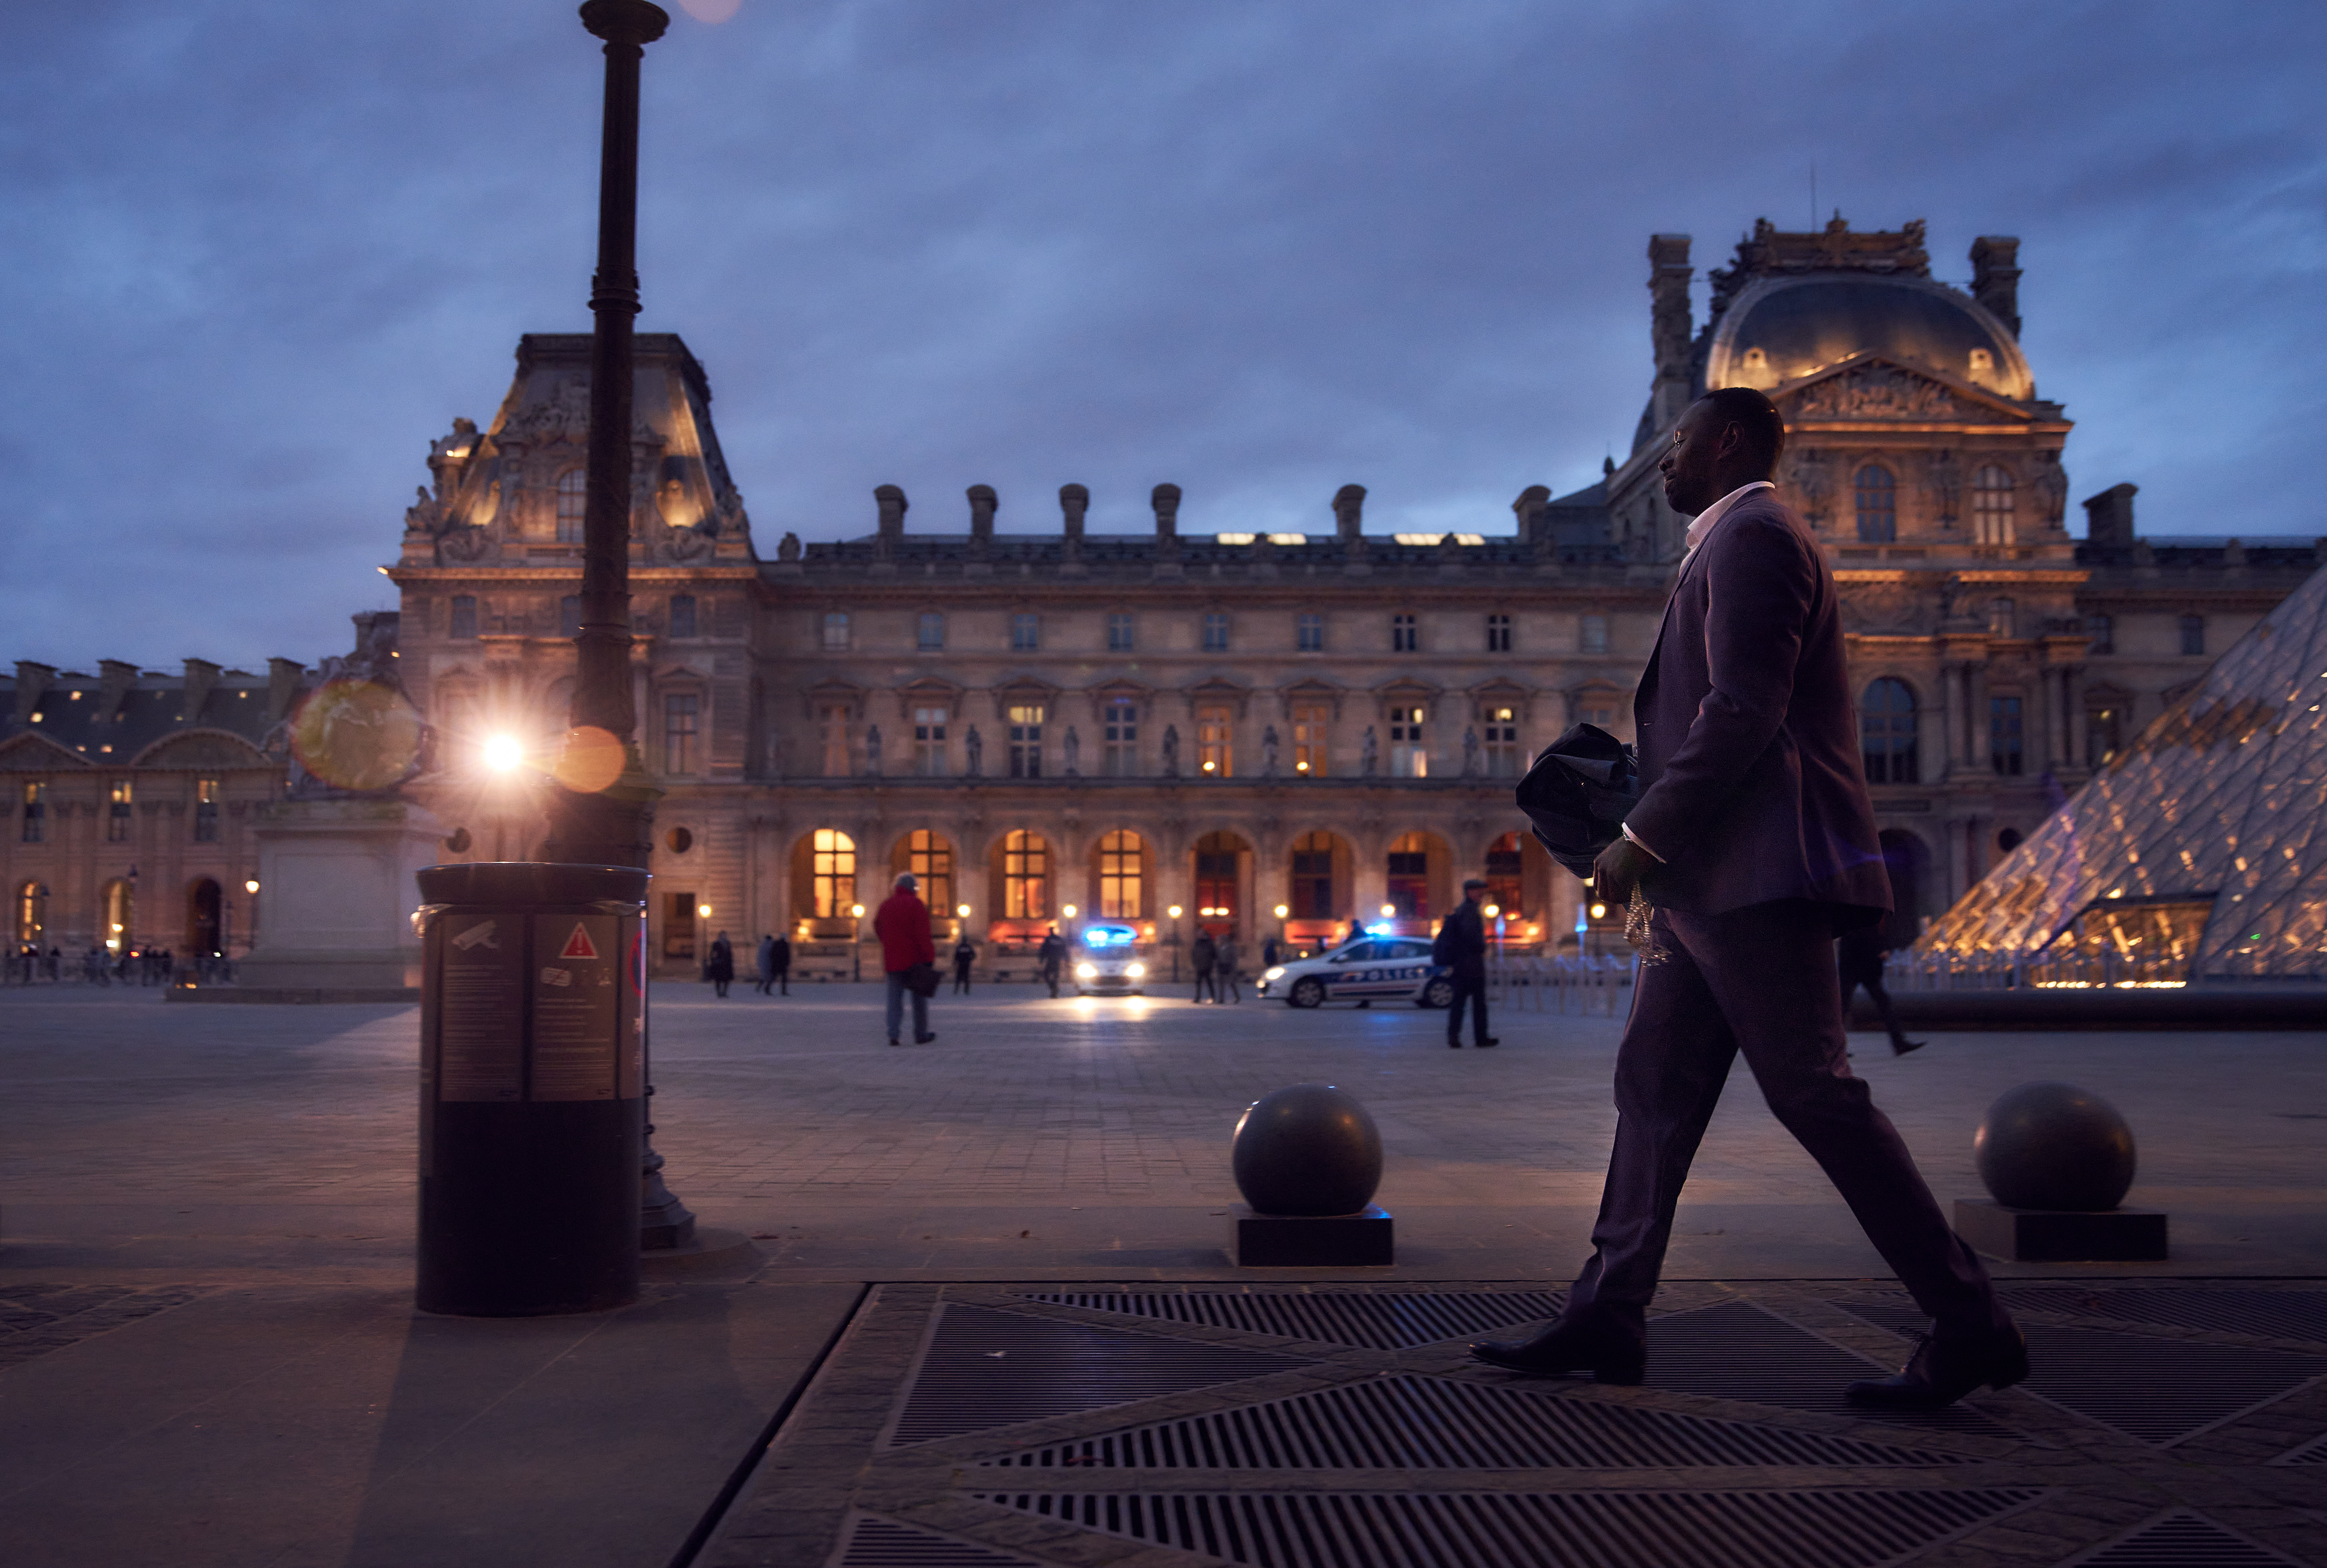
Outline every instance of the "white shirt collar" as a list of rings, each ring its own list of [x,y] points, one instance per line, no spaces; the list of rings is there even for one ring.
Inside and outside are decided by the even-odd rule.
[[[1748,482],[1718,499],[1691,521],[1686,531],[1687,548],[1683,557],[1684,565],[1714,527],[1738,501],[1755,490],[1776,488],[1771,481],[1765,480]]]

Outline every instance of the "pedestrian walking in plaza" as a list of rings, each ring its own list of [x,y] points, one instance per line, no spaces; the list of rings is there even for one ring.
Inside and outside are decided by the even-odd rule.
[[[1463,902],[1443,922],[1433,947],[1433,962],[1449,966],[1453,991],[1448,1007],[1446,1039],[1449,1049],[1460,1049],[1463,1006],[1467,998],[1472,1007],[1473,1045],[1481,1050],[1499,1045],[1499,1040],[1489,1033],[1486,958],[1487,944],[1481,901],[1489,884],[1476,877],[1464,881]]]
[[[1876,1006],[1890,1037],[1895,1057],[1921,1048],[1927,1041],[1907,1040],[1902,1030],[1893,1003],[1883,984],[1884,960],[1890,949],[1885,942],[1883,924],[1878,923],[1844,933],[1836,942],[1842,1011],[1846,1021],[1856,988],[1864,987]]]
[[[776,934],[771,954],[771,974],[775,994],[789,996],[789,975],[792,960],[791,944],[787,935]]]
[[[726,932],[721,929],[713,941],[705,971],[706,977],[713,984],[716,997],[725,998],[734,976],[734,966],[733,947]]]
[[[928,999],[935,988],[934,949],[929,910],[918,895],[918,880],[912,873],[901,873],[895,879],[892,892],[877,911],[874,928],[882,947],[886,988],[885,996],[888,1044],[899,1046],[906,997],[911,995],[915,1044],[927,1043],[937,1038],[928,1026]]]
[[[756,948],[754,967],[755,993],[764,995],[770,993],[773,976],[772,959],[774,939],[771,934],[763,934]]]
[[[1194,1003],[1201,1004],[1209,989],[1212,1002],[1218,1004],[1220,999],[1215,974],[1218,954],[1215,939],[1208,930],[1200,928],[1191,948],[1191,961],[1194,975]]]
[[[1050,997],[1058,997],[1062,966],[1066,957],[1066,945],[1056,928],[1052,926],[1038,948],[1038,963],[1041,978],[1048,985]]]
[[[1783,418],[1762,393],[1731,387],[1707,394],[1685,412],[1659,463],[1667,501],[1693,522],[1659,635],[1634,697],[1640,792],[1593,867],[1594,897],[1621,909],[1638,892],[1640,975],[1614,1071],[1618,1123],[1593,1249],[1559,1319],[1528,1339],[1473,1343],[1471,1353],[1492,1366],[1535,1375],[1592,1373],[1603,1382],[1640,1384],[1646,1362],[1645,1309],[1656,1291],[1684,1182],[1736,1057],[1743,1053],[1774,1115],[1816,1160],[1933,1327],[1896,1375],[1849,1384],[1851,1402],[1893,1409],[1939,1409],[1983,1386],[2002,1389],[2029,1376],[2028,1350],[1977,1256],[1951,1229],[1898,1133],[1849,1069],[1833,943],[1836,934],[1882,919],[1892,902],[1862,760],[1837,590],[1819,540],[1770,482],[1785,443]]]
[[[953,971],[953,994],[967,994],[971,990],[972,971],[977,950],[965,933],[958,942],[952,953]]]
[[[1226,988],[1229,1001],[1241,1004],[1241,994],[1238,986],[1238,971],[1241,955],[1232,933],[1220,939],[1216,946],[1215,957],[1215,996],[1218,1001],[1220,989]]]
[[[1262,954],[1264,970],[1276,966],[1280,960],[1280,953],[1279,945],[1276,938],[1271,938],[1265,940]]]

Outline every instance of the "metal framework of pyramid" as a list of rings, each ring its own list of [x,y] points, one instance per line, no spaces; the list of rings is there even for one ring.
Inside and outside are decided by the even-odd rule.
[[[2193,691],[2167,711],[1939,920],[1915,947],[1918,958],[2025,965],[2034,985],[2107,985],[2327,979],[2327,569],[2314,574],[2217,662]]]

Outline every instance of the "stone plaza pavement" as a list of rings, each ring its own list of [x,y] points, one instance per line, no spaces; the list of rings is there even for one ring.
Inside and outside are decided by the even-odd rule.
[[[1281,1006],[1192,1007],[1175,998],[1054,1002],[1023,985],[937,1000],[932,1046],[886,1048],[874,986],[804,985],[785,1000],[678,985],[655,993],[656,1119],[672,1186],[707,1224],[755,1237],[752,1253],[700,1270],[658,1265],[639,1307],[585,1318],[501,1321],[417,1318],[410,1309],[416,1012],[411,1008],[164,1005],[154,993],[42,991],[0,994],[0,1076],[9,1113],[0,1171],[0,1561],[87,1564],[662,1563],[686,1560],[779,1409],[858,1305],[865,1285],[1330,1280],[1332,1271],[1237,1271],[1226,1259],[1229,1134],[1244,1105],[1277,1086],[1332,1081],[1364,1099],[1381,1125],[1388,1164],[1379,1199],[1397,1216],[1399,1262],[1373,1283],[1562,1284],[1583,1256],[1610,1133],[1614,1020],[1502,1012],[1497,1051],[1445,1050],[1442,1016],[1397,1005],[1296,1013]],[[2327,1054],[2310,1035],[1948,1035],[1904,1059],[1862,1034],[1857,1061],[1944,1200],[1980,1195],[1969,1136],[1987,1102],[2021,1081],[2061,1078],[2114,1100],[2136,1129],[2143,1169],[2130,1201],[2172,1213],[2174,1258],[2154,1265],[2009,1266],[1998,1274],[2102,1280],[2327,1278]],[[1680,1293],[1721,1283],[1881,1281],[1882,1269],[1817,1170],[1771,1120],[1740,1069],[1686,1194],[1668,1277]]]

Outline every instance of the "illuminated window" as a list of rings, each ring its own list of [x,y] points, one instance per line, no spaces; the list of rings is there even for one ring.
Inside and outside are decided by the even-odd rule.
[[[2123,750],[2126,712],[2122,705],[2111,703],[2093,706],[2087,711],[2086,759],[2088,767],[2098,770],[2109,764]]]
[[[1201,626],[1201,649],[1207,652],[1226,652],[1229,646],[1229,619],[1227,613],[1216,611],[1204,614]]]
[[[1325,621],[1322,613],[1304,612],[1296,616],[1296,651],[1322,651],[1325,645]]]
[[[1042,705],[1021,705],[1009,706],[1006,710],[1009,777],[1015,779],[1041,778],[1042,770],[1042,732],[1047,711]]]
[[[2016,696],[1995,696],[1990,699],[1990,731],[1992,768],[1997,775],[2009,777],[2023,775],[2024,769],[2024,760],[2022,698]]]
[[[1861,717],[1864,774],[1869,783],[1911,783],[1919,782],[1918,733],[1916,701],[1910,688],[1902,681],[1885,677],[1870,684],[1862,698]]]
[[[811,895],[814,917],[820,919],[846,917],[855,901],[856,849],[850,836],[837,830],[821,829],[813,832],[811,845]]]
[[[1387,854],[1388,898],[1398,919],[1427,919],[1431,914],[1428,892],[1428,840],[1419,833],[1408,833],[1393,841]]]
[[[1869,463],[1857,471],[1855,480],[1857,539],[1866,543],[1890,543],[1896,538],[1895,479],[1885,468]]]
[[[102,941],[105,947],[117,955],[131,946],[134,940],[134,888],[127,881],[118,879],[107,882],[102,891],[103,920]]]
[[[1198,926],[1220,933],[1235,929],[1239,903],[1242,841],[1230,833],[1212,832],[1197,840],[1194,859]]]
[[[947,729],[949,711],[946,707],[916,707],[912,711],[915,772],[923,777],[943,777],[947,770]]]
[[[1049,852],[1046,841],[1035,833],[1014,829],[1005,835],[1004,849],[1004,890],[1005,919],[1045,920],[1051,913],[1048,895]]]
[[[1524,773],[1524,761],[1520,749],[1516,708],[1505,705],[1495,705],[1481,709],[1482,742],[1488,776],[1515,778]]]
[[[1391,620],[1392,652],[1412,652],[1419,650],[1418,626],[1416,616],[1409,612],[1394,613]]]
[[[699,727],[701,697],[695,693],[670,693],[664,699],[664,727],[663,771],[669,775],[682,775],[695,772],[698,764],[697,742]]]
[[[1329,834],[1314,831],[1295,841],[1291,854],[1291,917],[1299,919],[1331,919],[1335,918],[1333,837]]]
[[[2201,656],[2206,652],[2205,643],[2206,621],[2201,614],[2185,614],[2179,619],[2181,651],[2183,656]]]
[[[1226,705],[1209,705],[1199,708],[1196,714],[1198,771],[1206,777],[1227,778],[1232,775],[1231,729],[1232,713]]]
[[[1511,618],[1508,613],[1491,613],[1486,618],[1486,650],[1491,653],[1506,653],[1511,651],[1512,642]]]
[[[1588,654],[1605,654],[1609,647],[1609,627],[1605,615],[1588,614],[1581,617],[1579,622],[1579,651]]]
[[[923,829],[911,831],[907,837],[907,869],[918,879],[920,896],[934,915],[942,916],[954,909],[952,857],[949,843],[937,833]]]
[[[1040,649],[1040,616],[1033,612],[1017,612],[1011,617],[1011,647],[1014,651],[1034,651]]]
[[[844,704],[819,705],[818,712],[823,776],[829,778],[848,777],[851,772],[849,748],[849,706]]]
[[[126,843],[132,835],[132,819],[134,791],[133,782],[128,779],[117,779],[112,782],[108,790],[108,811],[106,837],[109,843]]]
[[[2105,614],[2094,614],[2087,617],[2087,628],[2089,639],[2089,653],[2098,656],[2114,654],[2114,624],[2112,616]]]
[[[1397,706],[1389,709],[1390,773],[1392,777],[1420,778],[1427,776],[1428,758],[1425,733],[1425,710],[1419,706]]]
[[[1332,710],[1329,704],[1300,704],[1294,708],[1292,718],[1294,773],[1305,777],[1325,777],[1328,771]]]
[[[1107,700],[1102,707],[1102,775],[1125,779],[1138,775],[1138,723],[1135,700],[1119,695]]]
[[[565,595],[561,598],[559,605],[560,621],[560,636],[566,639],[578,638],[581,630],[581,608],[579,595]]]
[[[45,782],[31,782],[23,786],[23,813],[21,830],[21,842],[31,844],[45,842],[47,786]]]
[[[1981,468],[1975,478],[1974,497],[1976,544],[2005,546],[2014,542],[2014,482],[2010,473],[2000,466],[1989,465]]]
[[[696,957],[698,897],[693,891],[673,891],[664,895],[664,955],[668,960],[690,961]]]
[[[674,594],[669,602],[668,619],[668,636],[674,639],[692,639],[697,636],[697,601],[692,594]]]
[[[1987,604],[1986,617],[1988,634],[1994,637],[2009,639],[2016,636],[2016,607],[2014,600],[2006,596],[1990,599]]]
[[[1099,914],[1106,919],[1136,919],[1143,915],[1143,843],[1138,834],[1128,831],[1115,831],[1102,836],[1099,845]]]
[[[570,469],[558,477],[556,492],[556,538],[561,542],[580,543],[584,542],[587,503],[587,477],[584,469]]]
[[[822,617],[822,647],[827,652],[846,651],[850,645],[850,617],[846,611],[828,611]]]
[[[1486,854],[1485,878],[1490,886],[1483,902],[1495,905],[1507,924],[1523,919],[1522,848],[1517,833],[1507,833],[1492,842]]]
[[[1108,613],[1106,619],[1106,642],[1109,652],[1128,652],[1135,649],[1134,618],[1130,613]]]
[[[476,598],[471,595],[454,595],[451,601],[449,636],[453,639],[474,639],[478,634],[478,605]]]
[[[214,843],[219,841],[219,819],[220,791],[220,781],[213,778],[196,780],[192,835],[194,842]]]
[[[36,880],[27,880],[18,886],[15,901],[15,940],[19,945],[38,942],[44,929],[42,884]]]
[[[941,650],[945,646],[945,617],[942,612],[926,611],[919,613],[917,622],[917,647],[921,650]]]

